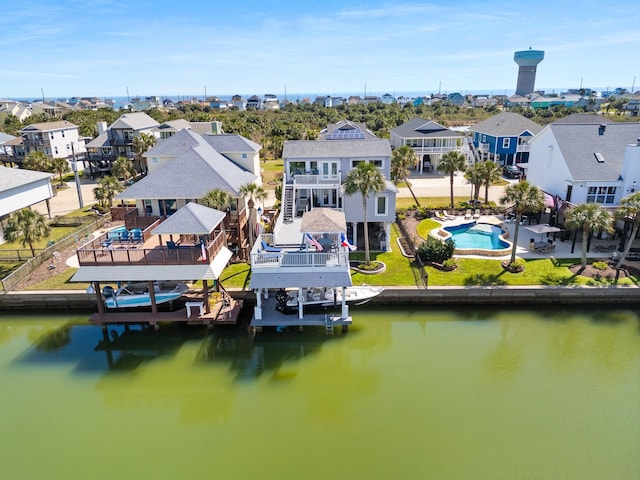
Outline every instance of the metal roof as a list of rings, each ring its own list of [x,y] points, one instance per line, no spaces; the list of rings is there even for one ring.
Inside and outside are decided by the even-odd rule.
[[[388,139],[372,139],[365,141],[343,140],[303,140],[285,141],[283,151],[283,158],[288,159],[298,158],[349,157],[391,157],[391,147]]]
[[[314,208],[314,209],[303,214],[300,229],[301,232],[306,233],[346,233],[347,230],[345,216],[344,212],[328,208]]]
[[[437,138],[448,137],[459,137],[464,135],[460,132],[451,130],[431,120],[427,120],[417,117],[414,118],[391,130],[392,133],[402,138],[428,138],[433,137]]]
[[[54,174],[17,168],[11,168],[0,166],[0,192],[2,192],[33,183],[42,181],[43,179],[47,179],[53,176]]]

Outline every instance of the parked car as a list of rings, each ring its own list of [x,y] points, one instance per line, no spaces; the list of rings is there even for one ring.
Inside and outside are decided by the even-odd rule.
[[[515,165],[507,165],[503,167],[503,176],[507,178],[515,179],[519,179],[521,176],[522,172],[520,168]]]

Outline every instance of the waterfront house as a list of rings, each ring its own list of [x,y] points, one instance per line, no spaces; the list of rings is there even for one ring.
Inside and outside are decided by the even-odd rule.
[[[502,112],[469,128],[472,135],[472,140],[477,160],[491,160],[503,165],[516,165],[522,163],[527,163],[529,155],[529,142],[543,127],[517,113],[509,112]]]
[[[73,167],[73,156],[83,158],[86,152],[84,139],[79,136],[78,126],[66,121],[54,121],[56,122],[39,123],[31,124],[20,130],[22,137],[22,149],[14,149],[14,157],[16,161],[21,162],[28,153],[38,151],[43,153],[50,158],[64,158],[70,161],[70,167]]]
[[[638,190],[640,183],[640,123],[607,123],[604,118],[598,123],[591,123],[593,115],[584,120],[584,115],[575,117],[576,124],[564,119],[546,126],[531,141],[527,176],[528,180],[550,194],[568,202],[576,204],[592,202],[611,207],[619,205],[620,199]]]
[[[390,135],[391,148],[398,148],[406,145],[412,148],[416,156],[416,169],[419,173],[435,171],[442,156],[446,153],[454,151],[461,152],[464,144],[464,134],[449,129],[433,121],[417,117],[391,130]]]
[[[199,135],[189,130],[182,130],[167,139],[159,140],[157,145],[144,154],[149,166],[149,174],[115,197],[121,201],[130,200],[135,201],[135,208],[125,208],[121,214],[129,228],[138,228],[146,226],[158,218],[172,215],[191,202],[198,202],[208,191],[218,188],[230,193],[234,199],[228,207],[226,222],[229,243],[242,259],[248,257],[248,231],[249,227],[245,201],[239,190],[242,185],[259,181],[259,176],[221,154],[213,145],[217,143],[222,150],[222,145],[233,152],[242,149],[234,145],[243,142],[234,135],[227,136]]]
[[[387,180],[385,191],[370,195],[367,201],[367,218],[369,222],[370,245],[375,249],[387,250],[391,224],[395,219],[395,206],[397,189],[390,180],[390,166],[391,148],[388,140],[377,138],[361,124],[348,121],[343,121],[329,126],[321,132],[318,140],[307,140],[285,141],[283,151],[284,168],[282,210],[275,227],[276,244],[287,245],[298,242],[299,227],[296,223],[306,211],[319,207],[324,207],[342,210],[346,217],[348,237],[359,247],[363,246],[364,217],[363,204],[359,194],[348,196],[343,193],[343,183],[349,171],[360,162],[371,162],[379,169]],[[293,231],[293,237],[286,232]]]

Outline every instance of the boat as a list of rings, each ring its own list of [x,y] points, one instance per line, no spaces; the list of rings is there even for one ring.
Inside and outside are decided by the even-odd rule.
[[[109,286],[104,287],[102,294],[105,298],[105,306],[108,308],[129,308],[151,306],[151,296],[148,290],[148,284],[144,283],[132,284],[130,283],[115,289]],[[170,302],[176,300],[182,296],[189,288],[186,284],[182,283],[163,284],[156,282],[154,284],[154,295],[156,304],[160,304]]]
[[[303,307],[315,306],[323,308],[340,305],[343,299],[342,297],[343,289],[341,288],[320,287],[302,288],[302,303]],[[344,289],[345,295],[345,303],[355,305],[361,305],[366,303],[384,291],[384,287],[380,287],[365,285],[347,287]],[[276,298],[277,302],[276,309],[282,312],[296,312],[299,306],[298,293],[298,289],[285,290],[281,288],[276,294]]]

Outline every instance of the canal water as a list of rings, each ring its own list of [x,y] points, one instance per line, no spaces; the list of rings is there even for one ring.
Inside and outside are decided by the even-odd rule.
[[[634,309],[600,308],[526,311],[483,307],[464,309],[363,309],[353,308],[354,325],[348,333],[327,337],[322,330],[263,332],[252,338],[243,328],[205,328],[163,325],[160,331],[110,327],[106,336],[83,316],[3,316],[0,320],[0,480],[65,479],[329,479],[590,479],[640,479],[640,317]]]

